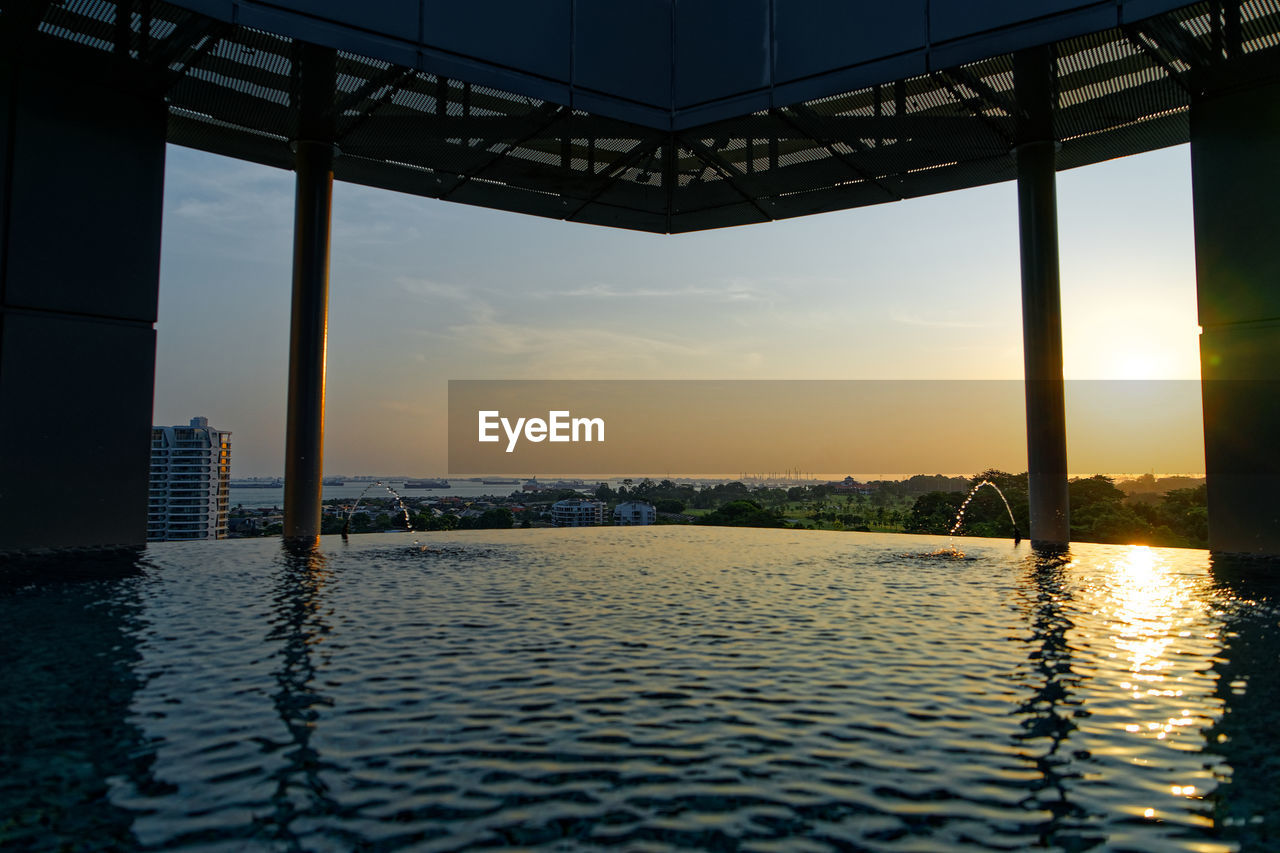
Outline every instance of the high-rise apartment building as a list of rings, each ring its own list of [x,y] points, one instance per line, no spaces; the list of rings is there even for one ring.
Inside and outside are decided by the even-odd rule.
[[[226,538],[230,479],[230,432],[209,427],[207,418],[196,417],[186,426],[153,426],[151,440],[150,490],[147,539],[151,541],[217,539]]]

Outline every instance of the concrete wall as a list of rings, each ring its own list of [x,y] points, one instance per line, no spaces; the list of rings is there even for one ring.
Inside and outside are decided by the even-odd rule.
[[[159,96],[142,95],[136,82],[117,77],[108,58],[91,68],[68,56],[21,57],[10,51],[0,66],[0,395],[0,551],[52,547],[139,544],[145,541],[164,160],[165,111]]]
[[[1192,102],[1191,143],[1199,321],[1203,330],[1200,340],[1211,548],[1218,551],[1280,554],[1280,252],[1276,251],[1280,227],[1280,157],[1280,83],[1201,96]]]

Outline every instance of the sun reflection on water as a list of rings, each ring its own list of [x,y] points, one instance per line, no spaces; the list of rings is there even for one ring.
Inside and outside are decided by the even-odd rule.
[[[1116,701],[1111,704],[1112,719],[1103,724],[1115,726],[1137,739],[1130,748],[1121,748],[1116,756],[1135,766],[1160,768],[1163,748],[1185,753],[1203,749],[1201,733],[1221,715],[1221,703],[1212,697],[1212,673],[1187,667],[1190,658],[1211,659],[1216,649],[1218,633],[1211,608],[1206,604],[1204,576],[1186,572],[1172,563],[1166,550],[1132,545],[1116,556],[1105,579],[1097,587],[1094,614],[1102,619],[1111,648],[1105,656],[1116,664],[1105,676],[1111,681]],[[1218,782],[1210,765],[1189,771],[1184,764],[1179,778],[1165,779],[1159,788],[1151,787],[1152,802],[1142,813],[1146,819],[1164,819],[1171,808],[1185,813],[1183,819],[1198,825],[1211,825],[1209,810],[1185,805],[1187,800],[1203,800]],[[1170,803],[1166,797],[1176,798],[1183,806]]]
[[[1165,654],[1173,640],[1173,617],[1188,602],[1188,590],[1171,577],[1167,566],[1158,561],[1154,552],[1147,546],[1132,546],[1116,567],[1115,583],[1112,587],[1110,615],[1115,632],[1114,641],[1129,663],[1130,679],[1120,683],[1121,688],[1130,691],[1135,700],[1147,695],[1181,695],[1178,689],[1162,689],[1171,663]],[[1152,730],[1160,728],[1159,724],[1149,722],[1145,728]]]

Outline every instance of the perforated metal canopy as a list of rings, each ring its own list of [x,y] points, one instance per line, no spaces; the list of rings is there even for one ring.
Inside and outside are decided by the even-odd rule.
[[[334,168],[336,179],[442,199],[568,220],[656,232],[679,233],[856,207],[1012,179],[1020,106],[1013,85],[1013,49],[1049,43],[1057,62],[1053,127],[1061,169],[1186,142],[1190,100],[1202,88],[1274,77],[1280,69],[1280,1],[1202,2],[1136,20],[1137,11],[1165,8],[1161,3],[1045,3],[1042,16],[1015,15],[1017,25],[961,34],[931,50],[930,42],[840,68],[829,55],[813,75],[795,57],[813,23],[779,28],[773,17],[764,78],[724,85],[711,65],[703,93],[675,67],[666,80],[668,95],[597,69],[602,88],[561,81],[526,57],[518,69],[449,50],[464,42],[475,56],[486,53],[477,33],[428,47],[421,31],[431,0],[411,5],[417,33],[411,49],[357,23],[337,31],[309,24],[304,4],[188,2],[180,6],[151,0],[21,2],[0,5],[0,19],[31,51],[72,49],[131,66],[135,80],[164,93],[170,142],[284,168],[293,167],[290,142],[300,136],[301,35],[319,40],[335,33],[336,67],[325,110],[340,154]],[[692,48],[673,29],[666,56],[673,63]],[[676,9],[671,0],[647,0],[635,9]],[[406,4],[363,4],[391,16]],[[791,80],[780,80],[781,54],[791,57]],[[733,3],[690,3],[689,7],[732,9]],[[578,0],[571,21],[588,21]],[[938,68],[938,58],[969,59]]]

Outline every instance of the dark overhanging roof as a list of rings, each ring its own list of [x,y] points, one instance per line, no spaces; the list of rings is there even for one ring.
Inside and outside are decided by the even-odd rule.
[[[1280,1],[1202,2],[1134,20],[1137,11],[1169,6],[1157,2],[1043,3],[1060,12],[954,39],[931,53],[880,57],[787,83],[792,92],[822,93],[783,104],[777,85],[756,93],[704,85],[702,93],[722,96],[681,105],[681,88],[668,84],[669,100],[637,112],[620,77],[610,93],[565,88],[562,101],[529,93],[557,94],[556,83],[525,56],[523,69],[505,68],[435,46],[428,53],[422,35],[424,14],[439,2],[364,4],[387,12],[413,7],[418,39],[401,64],[382,57],[396,54],[377,34],[262,3],[72,0],[0,6],[6,28],[28,27],[23,44],[31,49],[96,54],[129,67],[132,78],[163,93],[167,105],[169,142],[291,169],[290,141],[299,137],[298,78],[303,45],[291,33],[337,48],[335,80],[327,110],[341,154],[334,166],[336,179],[448,200],[575,221],[657,232],[678,233],[856,207],[1013,179],[1019,115],[1013,83],[1013,50],[1049,43],[1057,58],[1054,124],[1060,170],[1186,142],[1191,97],[1206,86],[1272,77],[1280,70]],[[780,34],[774,31],[768,70],[777,76]],[[635,7],[673,10],[670,0],[641,0]],[[924,70],[903,76],[874,76],[913,64]],[[939,68],[937,56],[970,59]],[[484,83],[497,77],[512,84],[506,89]],[[861,75],[870,81],[833,92]],[[1102,19],[1115,25],[1088,31]],[[808,0],[774,0],[802,7]],[[469,77],[447,76],[445,67]]]

